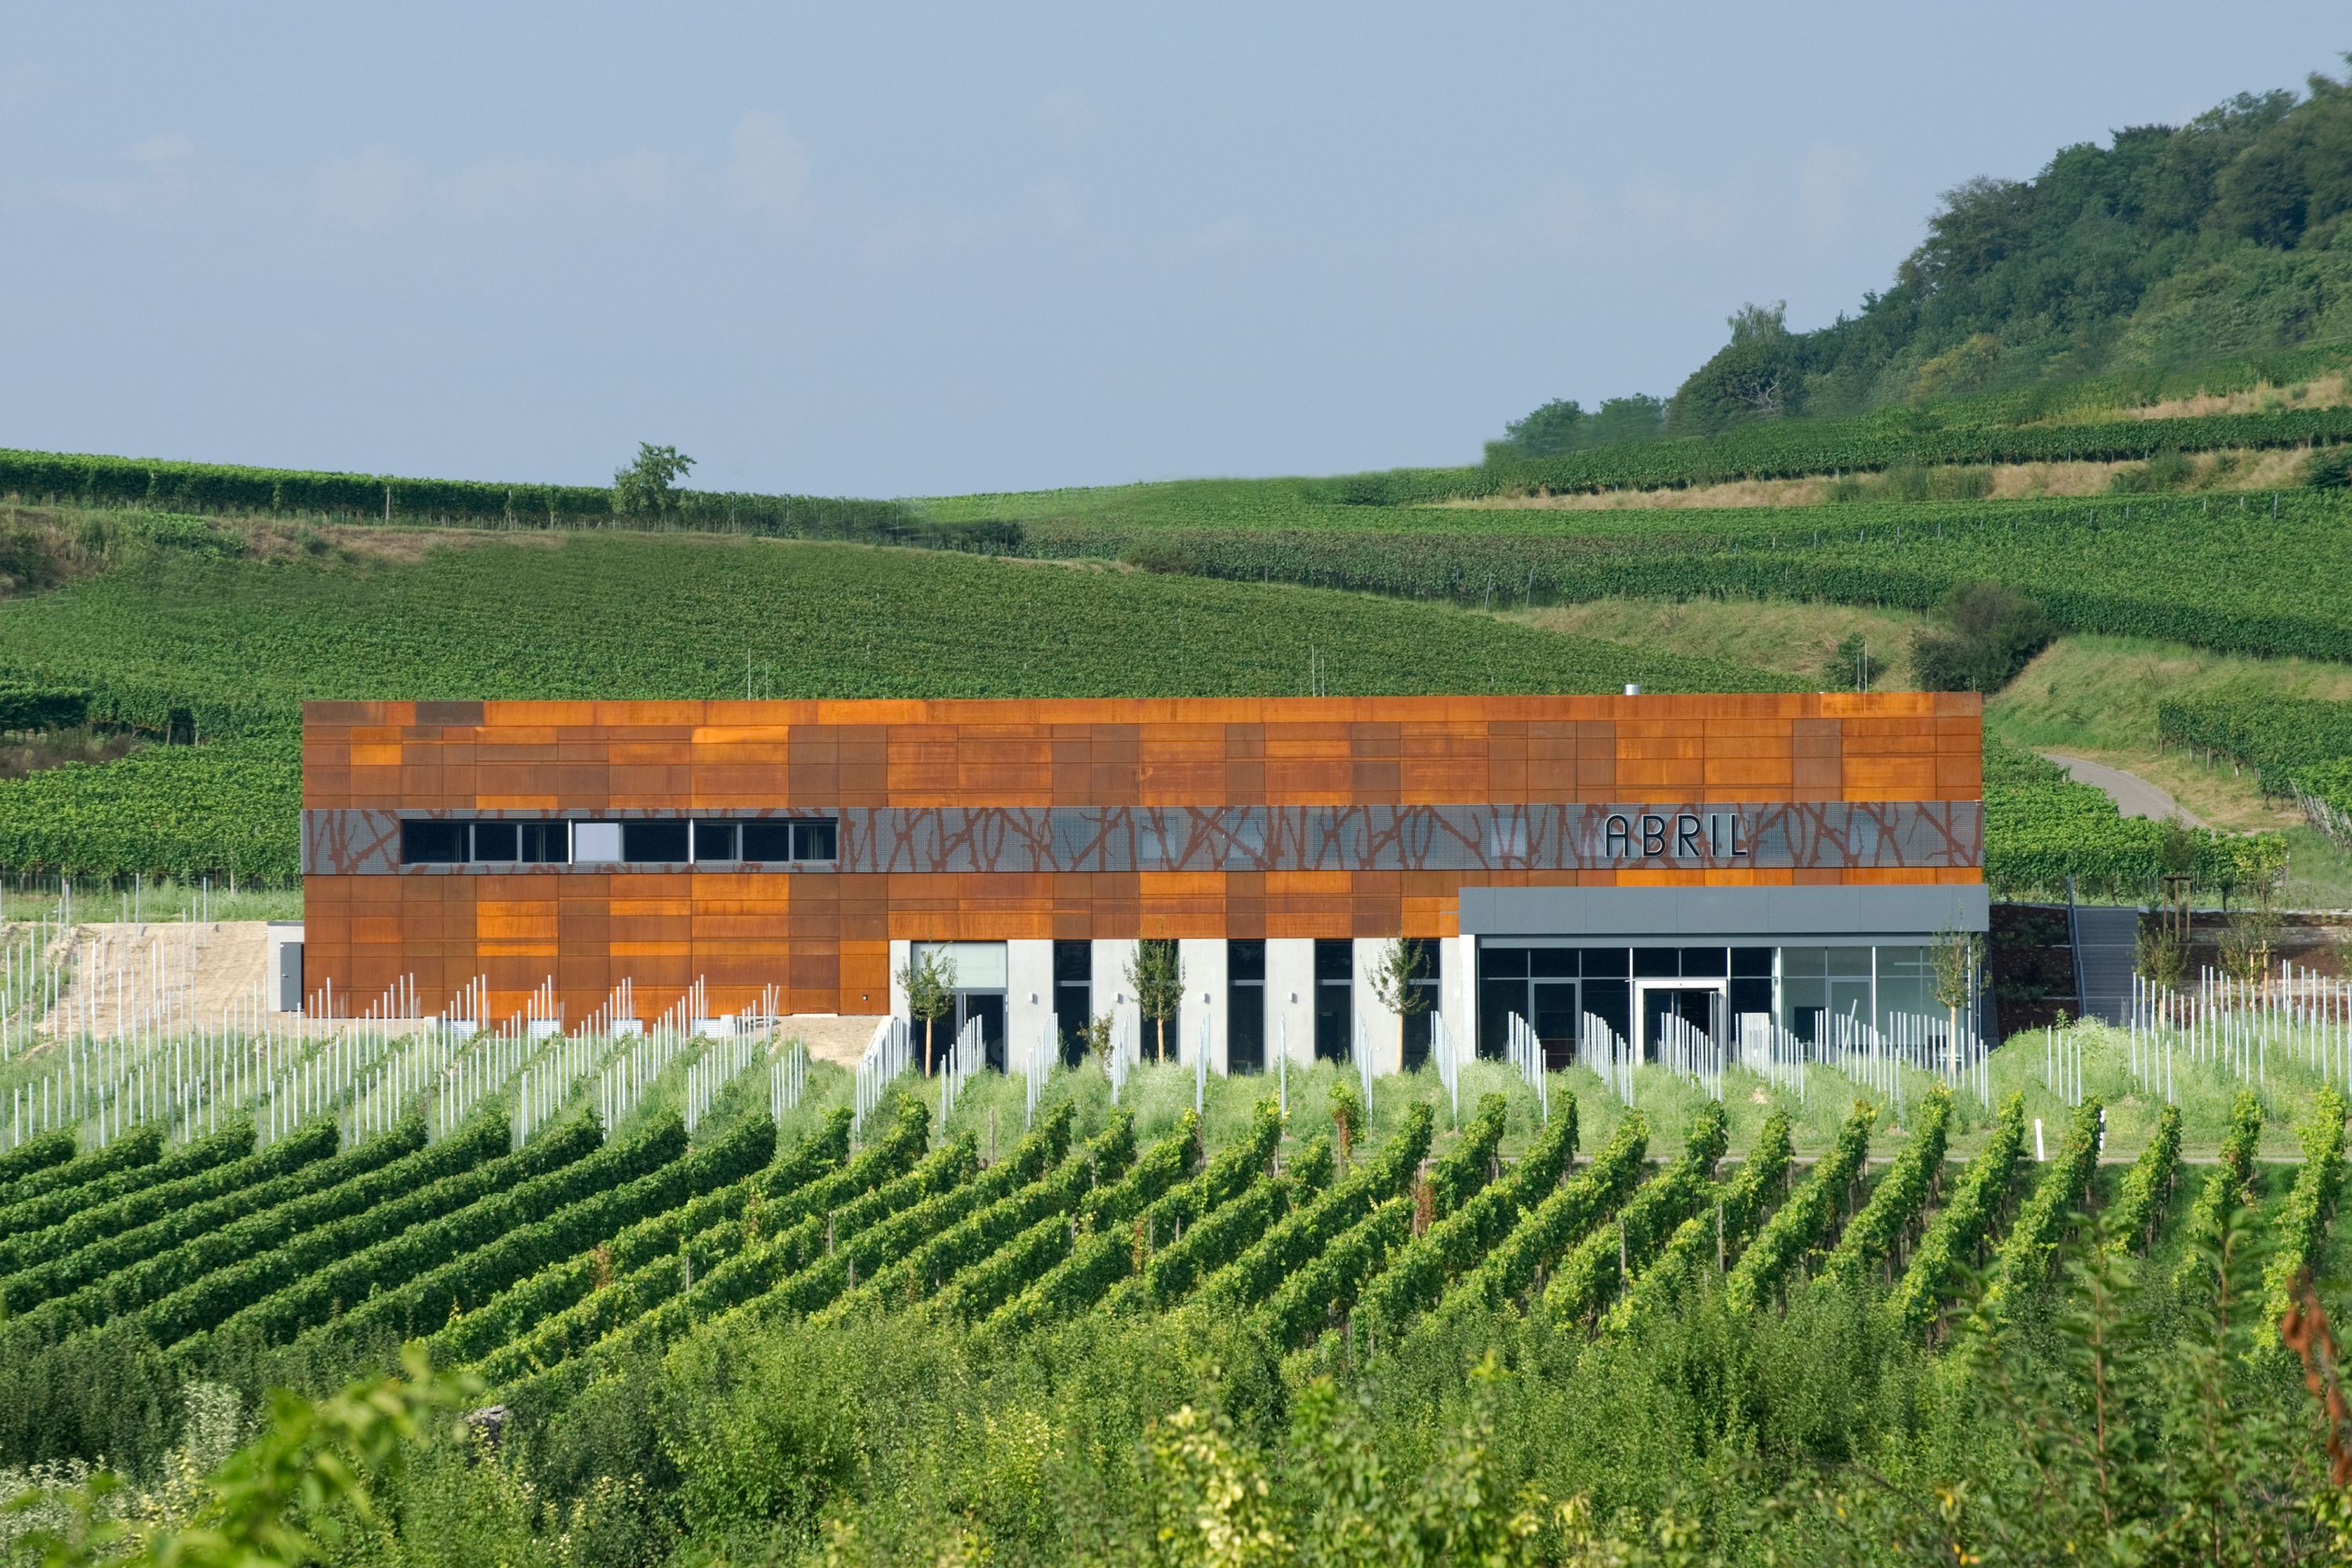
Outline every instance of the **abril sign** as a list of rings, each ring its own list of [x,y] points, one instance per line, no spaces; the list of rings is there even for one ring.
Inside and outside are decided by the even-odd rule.
[[[1736,858],[1748,857],[1746,823],[1743,814],[1728,812],[1612,813],[1604,822],[1604,853],[1611,858]]]

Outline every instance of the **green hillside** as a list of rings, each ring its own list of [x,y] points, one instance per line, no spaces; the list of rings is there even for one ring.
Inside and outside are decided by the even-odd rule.
[[[1338,595],[851,545],[593,532],[545,541],[466,537],[410,562],[262,559],[237,553],[234,530],[207,532],[203,549],[167,543],[48,593],[0,603],[0,685],[78,691],[96,721],[206,742],[150,749],[111,764],[55,767],[0,784],[0,866],[79,875],[222,875],[283,885],[297,875],[299,705],[304,699],[381,697],[970,697],[1614,690],[1629,680],[1660,691],[1779,689],[1790,680],[1731,665],[1512,626],[1451,608]]]
[[[1547,456],[1639,433],[1700,437],[1759,423],[2005,391],[2020,413],[2082,405],[2084,379],[2104,374],[2118,405],[2155,396],[2171,366],[2352,337],[2352,84],[2315,73],[2302,94],[2284,89],[2241,94],[2180,126],[2145,124],[2060,150],[2030,179],[1982,175],[1944,193],[1921,244],[1897,266],[1893,283],[1823,329],[1790,332],[1779,306],[1750,306],[1730,320],[1731,340],[1665,399],[1618,399],[1587,416],[1571,405],[1552,404],[1514,425],[1503,445],[1518,456]]]

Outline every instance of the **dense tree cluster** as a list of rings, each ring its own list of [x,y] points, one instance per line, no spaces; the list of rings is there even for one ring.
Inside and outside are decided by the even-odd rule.
[[[2177,365],[2213,355],[2273,349],[2352,329],[2352,82],[2315,73],[2303,97],[2287,90],[2240,95],[2183,125],[2126,127],[2105,147],[2086,142],[2061,149],[2032,180],[1977,177],[1944,194],[1923,242],[1900,264],[1893,288],[1865,296],[1862,310],[1812,332],[1789,331],[1779,305],[1749,305],[1730,319],[1730,341],[1679,386],[1649,434],[1706,436],[1752,421],[1920,403],[2126,368]],[[1557,402],[1510,426],[1499,448],[1519,458],[1574,449],[1599,419]]]

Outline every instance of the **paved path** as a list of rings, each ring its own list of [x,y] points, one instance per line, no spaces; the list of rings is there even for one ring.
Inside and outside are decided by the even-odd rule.
[[[2101,763],[2047,750],[2040,754],[2064,768],[2074,780],[2098,788],[2114,799],[2123,816],[2158,819],[2175,818],[2192,827],[2202,827],[2204,823],[2182,807],[2168,793],[2139,776]]]

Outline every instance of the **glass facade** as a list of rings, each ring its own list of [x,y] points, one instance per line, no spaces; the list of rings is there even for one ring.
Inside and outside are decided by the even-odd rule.
[[[1354,945],[1349,939],[1316,939],[1314,945],[1314,1051],[1318,1059],[1349,1060],[1352,1052]]]
[[[1737,1028],[1740,1016],[1764,1015],[1807,1041],[1822,1037],[1832,1016],[1846,1016],[1885,1029],[1895,1015],[1940,1016],[1933,998],[1933,950],[1920,945],[1791,946],[1665,945],[1614,947],[1482,942],[1477,957],[1478,1053],[1490,1058],[1504,1056],[1511,1014],[1528,1021],[1555,1068],[1570,1062],[1587,1014],[1651,1052],[1669,1016],[1723,1037]]]
[[[1227,982],[1227,1072],[1262,1072],[1265,1065],[1266,1008],[1266,947],[1263,940],[1231,940],[1226,944]]]
[[[1090,942],[1058,940],[1053,943],[1053,1008],[1060,1057],[1066,1066],[1079,1066],[1087,1055],[1086,1029],[1091,1018],[1092,956]]]
[[[1417,971],[1412,987],[1419,1005],[1402,1019],[1402,1064],[1407,1071],[1427,1065],[1435,1025],[1434,1020],[1441,1005],[1439,943],[1430,939],[1406,939],[1406,945],[1412,956]]]

